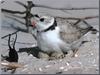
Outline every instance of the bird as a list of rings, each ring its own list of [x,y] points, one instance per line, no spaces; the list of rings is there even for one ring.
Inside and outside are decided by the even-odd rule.
[[[76,26],[68,25],[66,26],[65,24],[64,27],[59,25],[56,20],[57,20],[57,19],[51,16],[41,16],[35,15],[33,19],[32,20],[32,25],[34,29],[35,27],[37,31],[37,35],[36,33],[38,47],[41,49],[42,53],[40,51],[39,57],[42,58],[51,57],[48,59],[55,59],[64,58],[66,53],[69,53],[67,52],[72,50],[75,54],[77,52],[77,48],[82,44],[82,40],[81,42],[79,42],[80,40],[77,41],[77,39],[80,39],[80,37],[89,31],[92,27],[90,26],[84,29],[83,30],[85,30],[82,34],[82,29],[81,28],[79,29],[76,28],[80,28],[78,26],[74,27]],[[65,21],[64,19],[63,21]]]

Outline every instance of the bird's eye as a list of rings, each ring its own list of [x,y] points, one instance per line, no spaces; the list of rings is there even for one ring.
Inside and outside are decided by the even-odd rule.
[[[44,18],[41,18],[40,21],[43,22],[44,20]]]

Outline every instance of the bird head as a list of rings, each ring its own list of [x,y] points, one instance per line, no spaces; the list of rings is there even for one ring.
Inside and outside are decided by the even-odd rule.
[[[40,31],[44,30],[51,26],[52,24],[53,26],[54,21],[54,17],[48,16],[41,16],[35,15],[33,18],[32,22],[32,26],[35,27],[36,27],[37,30]]]

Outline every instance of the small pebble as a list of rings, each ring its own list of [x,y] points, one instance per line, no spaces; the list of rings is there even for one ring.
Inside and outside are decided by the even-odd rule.
[[[28,56],[33,57],[33,55],[31,54]]]
[[[47,65],[47,66],[44,67],[47,68],[51,67],[51,65]]]
[[[75,53],[75,57],[78,57],[77,53],[76,55]]]
[[[40,73],[42,70],[43,72],[42,68],[39,68]]]
[[[66,65],[69,66],[69,63],[67,61]]]
[[[61,70],[65,68],[63,67],[58,68],[61,69]]]
[[[95,34],[98,36],[96,37],[99,37],[99,33]]]
[[[58,60],[61,62],[62,60],[63,59]]]
[[[34,44],[30,47],[36,47],[36,44]]]
[[[28,67],[28,65],[23,66],[26,67]]]
[[[93,53],[90,53],[90,55],[93,55]]]

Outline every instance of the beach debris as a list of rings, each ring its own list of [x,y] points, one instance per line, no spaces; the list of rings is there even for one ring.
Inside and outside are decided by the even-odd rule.
[[[68,62],[64,63],[68,66],[69,66],[69,63]]]
[[[51,65],[46,65],[45,68],[47,68],[51,67]]]
[[[62,70],[64,69],[64,68],[63,66],[58,69]]]
[[[23,65],[18,63],[12,62],[11,63],[7,62],[1,62],[1,65],[4,66],[8,67],[9,68],[14,69],[23,67]]]
[[[75,57],[78,57],[78,54],[75,54]]]
[[[39,68],[39,71],[42,72],[43,71],[42,68]]]

